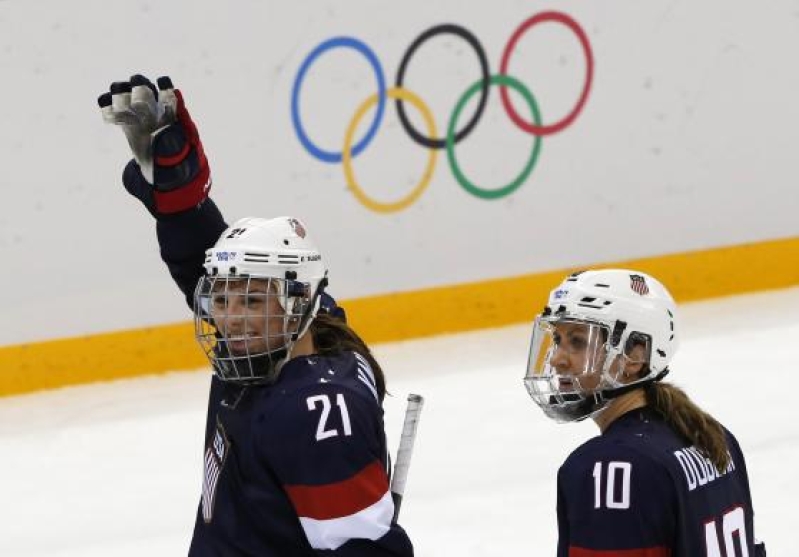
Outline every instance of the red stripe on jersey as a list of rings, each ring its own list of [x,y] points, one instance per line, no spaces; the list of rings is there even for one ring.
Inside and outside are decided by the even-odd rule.
[[[289,485],[285,486],[288,495],[299,516],[320,520],[338,518],[354,514],[378,502],[388,491],[388,479],[385,471],[379,461],[375,461],[350,478],[340,482],[318,486],[298,485]]]
[[[571,557],[669,557],[671,553],[670,549],[663,547],[655,547],[620,550],[595,550],[570,546],[568,556]]]

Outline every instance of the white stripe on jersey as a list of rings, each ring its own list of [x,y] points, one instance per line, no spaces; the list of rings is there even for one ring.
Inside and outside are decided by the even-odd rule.
[[[205,458],[205,469],[202,494],[202,502],[203,518],[206,523],[210,523],[212,518],[213,506],[217,482],[221,471],[221,468],[210,448],[207,448]]]
[[[360,353],[354,352],[354,354],[358,362],[359,369],[363,369],[367,375],[372,385],[376,385],[373,372],[369,363]]]
[[[381,499],[369,507],[351,515],[339,518],[324,520],[318,520],[300,516],[300,521],[306,535],[312,547],[318,550],[335,550],[351,539],[364,539],[377,540],[383,536],[389,531],[394,512],[394,506],[391,493],[387,491]]]
[[[361,380],[369,389],[372,393],[376,400],[379,400],[378,397],[376,390],[368,381],[368,380],[363,377],[359,370],[359,380]]]
[[[227,454],[227,441],[221,426],[217,427],[212,444],[206,450],[204,460],[204,473],[202,495],[202,508],[204,521],[210,524],[212,517],[217,485]]]
[[[369,389],[377,401],[379,398],[376,389],[376,384],[373,371],[372,371],[371,367],[365,358],[360,353],[354,352],[357,361],[358,373],[358,379],[362,381]]]

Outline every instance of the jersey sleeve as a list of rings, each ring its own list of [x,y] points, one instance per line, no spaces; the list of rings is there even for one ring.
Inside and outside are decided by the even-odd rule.
[[[756,534],[754,516],[754,507],[752,500],[751,491],[745,457],[738,441],[732,433],[725,429],[727,438],[729,452],[732,459],[737,464],[745,485],[748,499],[746,502],[747,508],[751,510],[750,514],[747,518],[748,522],[747,527],[748,537],[752,538],[746,541],[753,546],[753,553],[755,557],[766,557],[766,550],[765,543],[759,540]]]
[[[289,395],[269,419],[280,420],[284,426],[280,428],[268,428],[273,436],[258,443],[266,452],[265,457],[288,496],[298,516],[304,532],[312,547],[320,555],[353,556],[413,556],[413,547],[403,528],[392,522],[394,507],[389,487],[381,409],[377,402],[346,385],[319,383]]]
[[[204,274],[205,251],[213,246],[227,226],[218,208],[211,199],[207,199],[203,204],[194,209],[159,219],[157,223],[157,235],[161,256],[173,279],[184,295],[189,307],[193,307],[194,290],[200,277]]]
[[[219,210],[213,201],[209,198],[196,207],[182,212],[157,216],[157,235],[162,259],[166,264],[171,275],[184,295],[190,307],[193,307],[193,292],[199,278],[204,273],[203,266],[205,250],[211,247],[227,227]],[[131,160],[124,169],[122,179],[128,191],[151,189],[151,185],[146,182],[135,160]]]
[[[653,459],[623,447],[616,447],[611,451],[584,451],[569,458],[558,474],[558,511],[559,533],[558,557],[668,557],[676,527],[677,495],[668,469]]]

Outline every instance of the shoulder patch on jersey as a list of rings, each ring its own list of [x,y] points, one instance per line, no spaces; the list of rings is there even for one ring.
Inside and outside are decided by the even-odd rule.
[[[357,363],[358,373],[358,380],[365,384],[375,398],[375,400],[379,400],[379,399],[376,387],[376,383],[373,371],[368,361],[359,353],[355,352],[354,355]]]

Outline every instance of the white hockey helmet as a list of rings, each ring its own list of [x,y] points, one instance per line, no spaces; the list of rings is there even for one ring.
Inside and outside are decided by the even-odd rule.
[[[548,417],[560,422],[576,421],[589,417],[604,409],[613,398],[662,378],[668,373],[668,365],[677,349],[679,341],[675,302],[665,287],[653,277],[638,271],[618,269],[588,270],[572,274],[551,292],[547,305],[534,324],[527,370],[524,381],[529,394]],[[640,373],[631,378],[625,373],[625,364],[642,364]]]
[[[216,244],[207,251],[204,266],[206,274],[197,284],[194,307],[196,338],[211,362],[217,376],[226,381],[246,383],[273,381],[289,356],[294,343],[306,332],[317,312],[321,295],[327,283],[327,272],[320,253],[301,222],[292,216],[269,219],[248,217],[239,220],[223,232]]]

